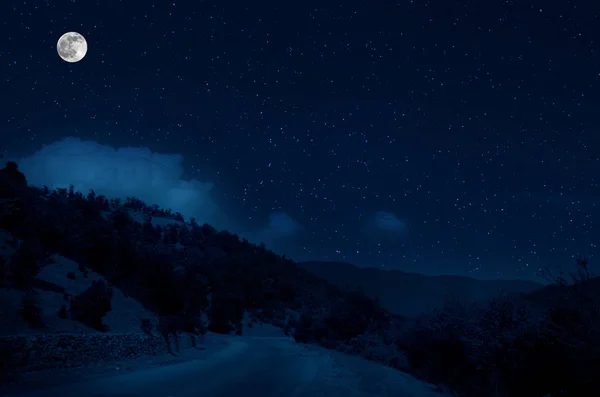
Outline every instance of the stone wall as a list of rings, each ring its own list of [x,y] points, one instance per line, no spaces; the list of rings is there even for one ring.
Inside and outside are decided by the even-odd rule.
[[[166,353],[166,347],[163,339],[157,335],[150,337],[142,333],[121,334],[49,334],[0,337],[0,373],[19,373],[48,369],[76,367],[104,362],[132,359],[146,355],[153,356]]]

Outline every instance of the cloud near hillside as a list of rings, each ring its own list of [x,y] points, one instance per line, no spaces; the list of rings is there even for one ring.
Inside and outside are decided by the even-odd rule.
[[[277,212],[270,214],[268,224],[263,228],[246,236],[250,241],[259,242],[264,242],[268,247],[276,246],[274,247],[280,246],[282,242],[291,238],[299,234],[302,229],[301,225],[288,215],[282,212]]]
[[[45,185],[55,188],[67,188],[72,184],[77,191],[87,194],[92,188],[98,194],[116,198],[136,197],[150,205],[154,204],[183,214],[188,219],[194,216],[199,223],[210,223],[216,227],[234,232],[239,228],[228,221],[226,210],[217,204],[212,182],[184,179],[183,156],[179,154],[156,153],[145,147],[124,147],[116,148],[93,141],[86,141],[76,138],[68,137],[46,146],[31,155],[18,160],[20,169],[24,172],[30,184],[40,186]],[[299,225],[284,212],[271,214],[264,227],[256,231],[244,234],[252,241],[267,243],[295,235],[300,229]]]
[[[66,138],[44,147],[32,155],[19,160],[19,166],[27,177],[30,184],[39,185],[46,185],[57,188],[65,188],[72,184],[76,190],[86,193],[91,189],[109,197],[125,198],[131,196],[137,197],[149,204],[154,204],[195,217],[200,221],[213,221],[218,213],[216,205],[210,194],[213,183],[182,179],[183,171],[183,156],[176,154],[153,153],[150,149],[129,147],[115,148],[92,141],[85,141],[75,138]]]
[[[377,229],[390,232],[406,232],[407,228],[406,222],[400,219],[395,215],[390,212],[380,211],[375,214],[373,222],[374,225]]]

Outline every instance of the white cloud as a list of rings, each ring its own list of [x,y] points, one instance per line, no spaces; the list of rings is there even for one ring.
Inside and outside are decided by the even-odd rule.
[[[281,246],[281,243],[288,240],[293,237],[298,235],[302,229],[301,225],[286,213],[282,212],[276,212],[269,215],[269,219],[266,226],[253,233],[249,233],[246,237],[251,241],[257,243],[264,243],[269,247],[274,247]]]
[[[33,154],[18,161],[19,167],[25,174],[30,184],[37,185],[45,185],[56,188],[65,188],[73,184],[75,189],[86,194],[92,189],[108,197],[123,198],[131,196],[137,197],[149,205],[155,204],[163,208],[170,208],[174,211],[180,212],[188,218],[194,217],[201,223],[219,223],[219,212],[211,193],[214,184],[193,179],[183,179],[183,157],[178,154],[157,153],[143,147],[129,147],[115,148],[92,141],[86,141],[76,138],[68,137],[44,147]]]
[[[400,219],[391,212],[380,211],[375,214],[374,221],[374,226],[378,229],[386,231],[401,232],[405,232],[407,228],[406,222]]]

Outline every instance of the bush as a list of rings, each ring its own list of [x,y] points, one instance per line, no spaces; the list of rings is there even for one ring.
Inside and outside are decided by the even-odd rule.
[[[10,279],[11,275],[10,273],[10,269],[6,260],[3,256],[0,256],[0,288],[5,288],[9,286]]]
[[[43,319],[43,313],[40,304],[39,299],[40,299],[38,294],[30,291],[24,294],[22,300],[22,306],[19,311],[19,313],[23,319],[27,322],[30,327],[38,329],[45,326]]]
[[[239,334],[241,334],[244,309],[241,300],[233,295],[226,296],[214,295],[207,313],[210,322],[208,329],[213,332],[223,334],[228,334],[233,331]]]
[[[2,266],[2,273],[3,284],[7,286],[12,286],[19,289],[26,290],[31,290],[35,278],[43,267],[51,262],[48,254],[42,246],[39,240],[35,239],[27,239],[19,243],[15,252]]]
[[[70,305],[70,310],[71,318],[84,324],[87,326],[100,331],[106,331],[107,327],[102,322],[102,318],[111,310],[112,288],[108,287],[105,282],[101,280],[96,280],[90,287],[80,294],[72,298]]]
[[[151,319],[141,319],[141,329],[146,335],[151,336],[153,335],[153,328]]]
[[[7,381],[12,377],[23,360],[23,358],[9,341],[5,339],[0,339],[0,384],[1,384]]]
[[[66,305],[62,305],[58,313],[58,317],[62,319],[68,319],[68,311]]]
[[[406,350],[412,371],[434,383],[446,385],[468,396],[493,395],[507,397],[579,396],[586,395],[585,391],[600,389],[600,327],[600,279],[592,279],[586,269],[574,273],[572,283],[565,283],[563,278],[556,279],[555,284],[526,299],[502,296],[491,300],[484,307],[469,307],[465,305],[449,306],[422,321],[409,333],[405,335],[402,347]],[[588,263],[578,261],[578,267]]]
[[[381,333],[390,320],[377,302],[367,297],[362,289],[346,290],[345,294],[337,298],[327,309],[323,308],[315,310],[303,310],[297,318],[290,320],[290,326],[293,330],[292,334],[296,341],[304,343],[315,342],[327,347],[335,347],[341,344],[348,343],[357,337],[371,331]]]

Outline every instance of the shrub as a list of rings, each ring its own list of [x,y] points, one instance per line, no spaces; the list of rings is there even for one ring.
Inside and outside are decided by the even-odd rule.
[[[10,279],[11,275],[10,273],[10,269],[6,260],[3,256],[0,256],[0,288],[5,288],[10,285],[9,284]]]
[[[214,295],[207,313],[210,322],[208,329],[213,332],[223,334],[228,334],[234,331],[238,334],[241,334],[243,314],[244,310],[240,299],[232,295],[227,296]]]
[[[84,324],[87,326],[100,331],[106,331],[107,327],[102,322],[102,318],[111,310],[112,288],[108,287],[105,282],[101,280],[96,280],[90,287],[80,294],[72,298],[70,305],[71,318]]]
[[[338,296],[327,308],[313,309],[304,309],[297,318],[290,319],[289,325],[293,330],[292,334],[296,341],[304,343],[311,342],[316,342],[326,347],[337,347],[341,344],[348,343],[357,337],[371,331],[381,333],[390,320],[380,306],[378,302],[367,297],[361,289],[355,290],[346,290],[343,295]]]
[[[404,336],[402,347],[406,350],[412,371],[434,383],[442,383],[468,396],[493,395],[507,397],[579,396],[584,395],[586,390],[599,390],[600,383],[597,375],[600,371],[600,302],[599,279],[592,279],[587,271],[587,261],[577,261],[578,265],[586,268],[573,273],[572,282],[566,282],[564,277],[556,278],[554,284],[525,299],[502,296],[491,300],[483,307],[471,307],[464,305],[447,307],[423,320],[409,333]]]
[[[51,261],[48,254],[37,239],[27,239],[19,243],[15,252],[3,266],[3,276],[7,285],[11,285],[18,289],[27,290],[31,289],[35,278],[43,267]]]
[[[323,344],[327,344],[330,334],[328,329],[325,324],[325,318],[328,314],[323,311],[310,311],[306,310],[301,312],[297,318],[290,318],[289,324],[293,328],[292,335],[295,341],[302,343],[306,343],[315,342]]]
[[[146,335],[151,336],[153,335],[153,331],[152,333],[153,328],[151,319],[141,319],[141,329]]]
[[[19,313],[21,316],[28,324],[31,328],[43,328],[45,325],[43,319],[43,313],[40,305],[39,296],[37,293],[31,291],[24,294],[22,300],[22,305],[19,311]]]
[[[291,325],[288,320],[288,322],[286,322],[283,328],[284,335],[288,336],[292,336],[292,333],[293,329]]]
[[[58,317],[62,319],[68,319],[68,311],[66,305],[62,305],[58,313]]]

